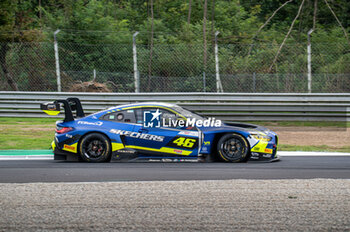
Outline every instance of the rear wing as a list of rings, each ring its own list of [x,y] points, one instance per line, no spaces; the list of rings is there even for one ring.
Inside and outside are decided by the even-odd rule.
[[[41,110],[45,112],[46,114],[51,115],[57,115],[60,113],[60,109],[61,105],[63,106],[65,114],[64,122],[74,121],[73,110],[76,114],[76,118],[86,117],[80,101],[78,98],[68,98],[65,100],[57,100],[53,102],[49,102],[43,103],[40,106]]]

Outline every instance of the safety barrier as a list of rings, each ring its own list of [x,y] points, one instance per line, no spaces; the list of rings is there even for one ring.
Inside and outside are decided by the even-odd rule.
[[[175,103],[183,107],[203,115],[229,121],[349,121],[347,115],[350,110],[350,93],[315,94],[293,93],[184,93],[87,93],[65,92],[60,93],[56,92],[18,92],[2,91],[0,94],[0,117],[50,117],[40,111],[40,103],[71,97],[77,97],[81,100],[86,113],[90,113],[110,107],[118,105],[139,102],[166,102]]]

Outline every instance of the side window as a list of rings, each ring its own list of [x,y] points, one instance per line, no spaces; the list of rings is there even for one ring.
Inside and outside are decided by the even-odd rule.
[[[125,111],[121,111],[110,113],[105,114],[102,119],[104,120],[117,122],[126,123],[136,123],[136,119],[134,110],[123,110]]]
[[[142,112],[136,112],[137,118],[138,123],[143,124],[145,119],[145,115],[149,113],[154,113],[158,110],[160,114],[158,118],[160,120],[159,124],[161,127],[176,128],[178,127],[173,123],[176,121],[177,117],[178,116],[174,113],[165,109],[159,108],[148,108],[144,107],[146,108],[142,108]],[[159,123],[153,122],[154,123],[158,124]],[[153,118],[151,115],[150,118]]]
[[[144,121],[143,116],[143,109],[135,109],[136,123],[139,124],[143,124]]]
[[[184,130],[188,130],[197,131],[197,128],[189,125],[187,128],[186,119],[179,115],[164,109],[159,110],[162,112],[161,125],[163,127],[174,128]]]
[[[174,122],[176,122],[178,117],[179,117],[179,116],[172,112],[165,110],[160,111],[162,112],[161,126],[164,127],[176,128],[178,126],[174,125]]]
[[[197,128],[190,125],[186,127],[186,121],[184,118],[177,114],[168,110],[160,108],[152,108],[144,107],[146,108],[142,108],[134,109],[136,121],[137,124],[144,125],[145,118],[145,113],[155,113],[158,109],[160,114],[161,113],[159,117],[160,123],[159,125],[163,128],[174,128],[178,129],[185,130],[197,131]],[[150,115],[150,117],[148,120],[149,120],[154,117],[151,116]]]

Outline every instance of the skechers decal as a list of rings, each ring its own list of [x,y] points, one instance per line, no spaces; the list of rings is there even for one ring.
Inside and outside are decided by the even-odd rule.
[[[135,132],[122,130],[112,129],[111,128],[110,132],[116,134],[123,135],[129,137],[142,139],[146,140],[150,140],[159,142],[163,142],[164,138],[164,136],[160,136],[149,134]]]

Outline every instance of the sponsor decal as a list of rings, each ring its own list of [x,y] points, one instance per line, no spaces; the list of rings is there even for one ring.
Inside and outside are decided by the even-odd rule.
[[[82,121],[78,121],[78,124],[86,125],[90,125],[99,126],[103,125],[103,122],[100,121],[96,122],[92,122]]]
[[[118,150],[117,153],[122,153],[133,154],[136,152],[133,150]]]
[[[141,139],[155,141],[159,142],[163,142],[164,138],[164,136],[159,136],[150,134],[134,132],[130,131],[115,129],[111,129],[110,132],[116,134],[123,135],[129,137]]]
[[[210,145],[210,141],[204,141],[204,145]]]
[[[198,140],[197,138],[189,137],[185,137],[175,136],[166,146],[170,147],[179,148],[192,149],[196,148],[198,144]]]
[[[273,150],[269,148],[259,147],[261,146],[256,146],[252,148],[252,151],[257,152],[263,153],[267,153],[272,154]]]
[[[74,137],[72,135],[68,134],[66,134],[66,137],[70,138]]]
[[[75,147],[70,145],[64,144],[64,149],[71,150],[71,151],[75,151]]]
[[[177,134],[182,135],[196,136],[199,136],[199,132],[193,131],[182,131]]]
[[[174,153],[175,152],[179,154],[182,154],[182,150],[178,150],[174,149]]]

